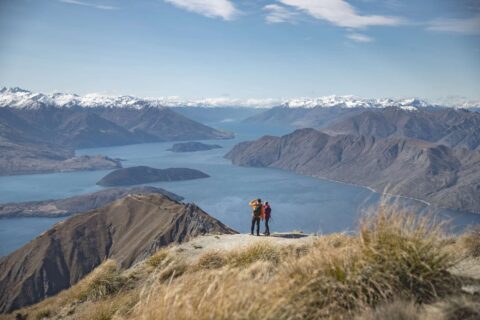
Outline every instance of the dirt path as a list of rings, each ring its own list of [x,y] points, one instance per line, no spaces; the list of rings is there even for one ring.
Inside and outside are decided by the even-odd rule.
[[[197,237],[187,242],[177,246],[173,249],[178,255],[187,260],[193,261],[201,254],[208,251],[228,251],[244,247],[260,241],[267,241],[277,245],[284,245],[314,242],[317,236],[298,233],[275,233],[270,236],[253,236],[249,234],[221,235],[210,235]]]

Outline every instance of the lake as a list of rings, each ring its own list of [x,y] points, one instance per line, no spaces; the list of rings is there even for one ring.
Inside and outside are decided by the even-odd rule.
[[[299,230],[309,233],[328,233],[354,229],[359,216],[378,202],[380,196],[364,188],[299,175],[286,171],[267,168],[247,168],[234,166],[222,156],[240,141],[255,139],[265,134],[279,135],[291,132],[292,128],[270,127],[232,122],[210,124],[235,132],[238,136],[232,140],[205,142],[219,144],[224,148],[192,153],[174,153],[167,150],[173,143],[156,143],[77,150],[78,154],[101,154],[116,158],[124,159],[123,166],[147,165],[158,168],[179,167],[186,167],[200,170],[210,175],[210,178],[189,181],[154,183],[149,185],[161,187],[184,197],[186,202],[194,202],[211,215],[240,232],[248,232],[250,222],[250,209],[247,204],[249,200],[259,197],[270,202],[273,209],[271,231],[286,231]],[[110,171],[76,172],[0,177],[0,203],[62,198],[102,190],[95,183]],[[0,220],[0,256],[8,254],[37,236],[63,218],[11,218]],[[470,224],[480,223],[480,215],[442,210],[439,216],[453,218],[452,224],[458,230]],[[420,203],[414,203],[417,208],[425,208]]]

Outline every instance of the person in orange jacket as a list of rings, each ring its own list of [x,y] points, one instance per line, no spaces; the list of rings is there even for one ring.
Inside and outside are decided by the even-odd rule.
[[[251,231],[251,235],[254,235],[254,230],[256,224],[256,233],[258,237],[260,235],[259,231],[260,227],[260,221],[264,215],[264,211],[261,199],[259,198],[260,199],[255,199],[249,202],[249,206],[253,207],[252,208],[252,212]]]

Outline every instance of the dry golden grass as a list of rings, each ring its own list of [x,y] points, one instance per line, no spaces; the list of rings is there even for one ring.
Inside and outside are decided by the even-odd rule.
[[[108,260],[101,265],[101,268],[97,268],[85,281],[81,282],[82,285],[78,287],[75,293],[75,298],[80,301],[91,300],[98,300],[115,294],[125,287],[128,283],[128,278],[122,275],[116,263],[112,260]]]
[[[272,244],[267,241],[262,241],[253,244],[241,249],[232,251],[227,254],[226,258],[230,266],[238,268],[243,268],[248,266],[257,261],[269,261],[273,263],[278,263],[280,260],[280,251],[278,247]]]
[[[280,247],[271,240],[257,241],[244,248],[227,251],[206,251],[195,260],[185,260],[175,253],[175,248],[161,249],[132,274],[120,273],[113,262],[105,263],[83,281],[64,293],[25,310],[31,317],[48,309],[50,318],[63,313],[75,302],[79,303],[73,312],[74,319],[208,319],[384,319],[415,320],[425,311],[424,305],[437,303],[443,299],[439,314],[474,314],[475,303],[469,300],[461,300],[461,307],[453,306],[451,297],[460,295],[459,280],[448,271],[457,262],[458,257],[442,230],[442,226],[431,222],[427,217],[417,217],[390,206],[381,206],[375,214],[365,217],[360,224],[358,235],[335,234],[319,237],[313,242]]]
[[[154,254],[149,258],[147,260],[147,264],[155,268],[159,267],[163,263],[167,262],[167,258],[169,257],[169,251],[165,248],[163,249],[161,249]]]
[[[146,296],[142,297],[133,315],[143,319],[159,319],[166,318],[187,319],[195,314],[197,319],[287,319],[352,318],[355,313],[389,301],[396,297],[423,303],[455,293],[458,288],[458,280],[447,271],[456,261],[455,255],[443,248],[442,243],[444,237],[440,226],[432,224],[427,218],[419,218],[392,207],[381,206],[375,215],[367,217],[362,221],[359,236],[334,235],[322,237],[308,248],[280,249],[267,242],[261,242],[237,251],[225,253],[223,257],[221,252],[209,253],[199,259],[199,266],[207,266],[202,270],[187,272],[183,276],[169,282],[156,282]],[[211,270],[211,265],[222,269]]]
[[[210,251],[203,253],[198,259],[197,264],[197,268],[200,269],[217,269],[222,267],[226,265],[227,263],[227,259],[224,252],[216,251]]]
[[[459,241],[465,251],[466,255],[472,257],[476,258],[480,257],[480,226],[477,226],[473,227],[461,237],[460,236],[460,241]]]
[[[380,304],[377,308],[368,310],[359,316],[355,317],[355,320],[419,320],[426,320],[425,315],[422,310],[420,306],[411,301],[396,300],[390,303],[381,305]]]

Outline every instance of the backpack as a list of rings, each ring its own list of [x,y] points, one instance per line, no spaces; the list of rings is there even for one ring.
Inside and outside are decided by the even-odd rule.
[[[254,207],[253,211],[253,215],[256,217],[260,217],[262,212],[262,206],[260,205],[256,205],[258,206]]]

